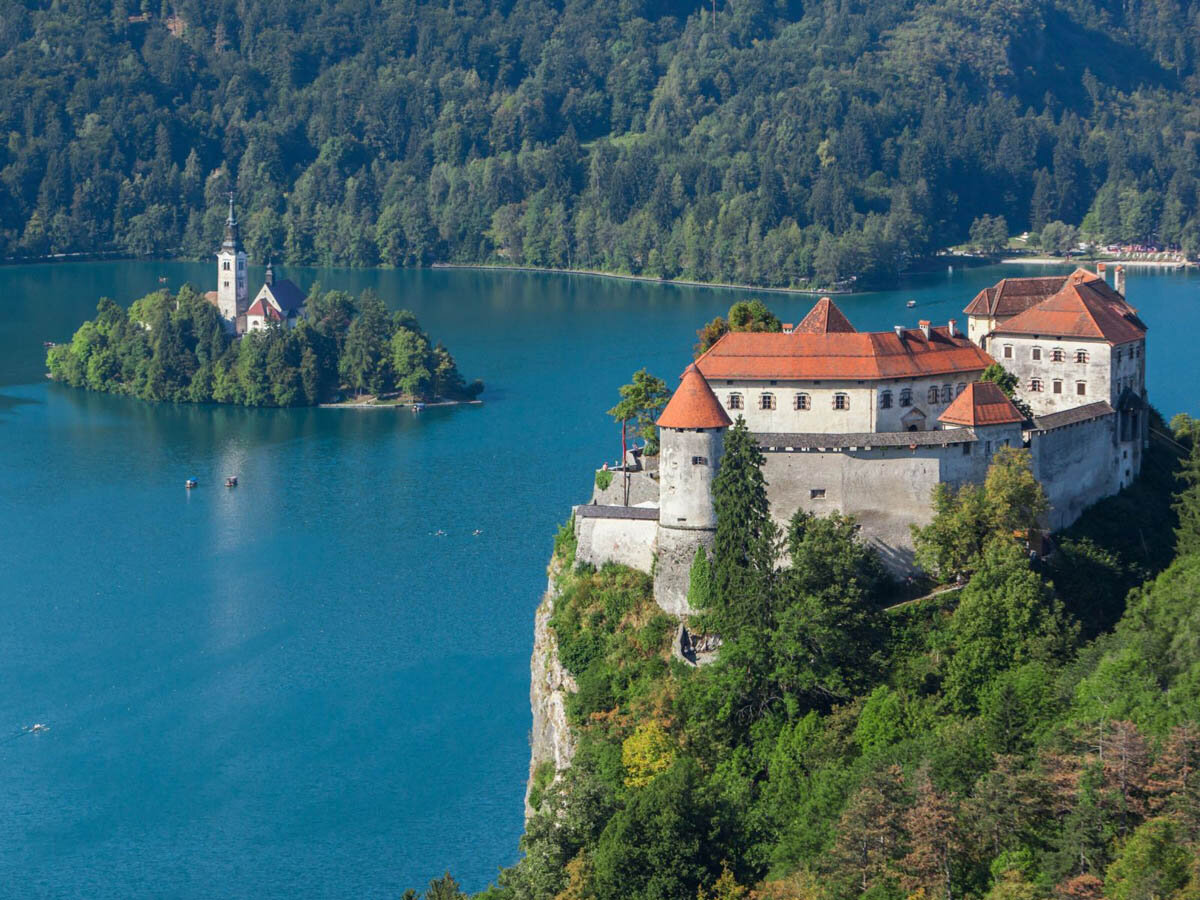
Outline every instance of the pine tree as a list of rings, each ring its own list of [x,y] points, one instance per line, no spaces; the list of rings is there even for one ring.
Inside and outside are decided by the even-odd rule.
[[[1177,495],[1173,507],[1178,517],[1179,524],[1175,531],[1176,537],[1176,553],[1180,556],[1200,552],[1200,431],[1192,435],[1192,448],[1189,456],[1177,476],[1185,486]]]

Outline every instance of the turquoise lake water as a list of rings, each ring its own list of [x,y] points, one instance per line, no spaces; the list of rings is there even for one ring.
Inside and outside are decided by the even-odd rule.
[[[461,271],[286,270],[303,287],[374,288],[391,306],[413,308],[425,328],[451,348],[465,376],[487,381],[483,406],[412,413],[377,410],[254,410],[145,404],[44,383],[42,340],[66,340],[103,294],[126,304],[167,279],[210,287],[212,266],[186,263],[114,262],[0,268],[0,774],[0,883],[31,897],[394,897],[449,869],[468,889],[480,889],[517,856],[528,754],[531,629],[555,527],[589,494],[592,468],[619,455],[619,432],[603,414],[633,370],[643,365],[672,381],[690,360],[697,327],[750,292],[676,287],[573,276]],[[1200,276],[1132,271],[1127,293],[1151,326],[1147,361],[1150,398],[1164,412],[1197,411]],[[837,298],[855,326],[865,329],[956,317],[978,289],[1006,275],[1048,273],[1009,265],[912,278],[900,291]],[[784,321],[799,321],[814,298],[763,294]],[[228,472],[241,476],[236,491],[220,486]],[[51,726],[41,734],[22,733],[33,722]]]

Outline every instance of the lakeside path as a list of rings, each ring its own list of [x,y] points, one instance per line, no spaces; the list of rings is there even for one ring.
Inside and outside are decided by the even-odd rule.
[[[670,285],[722,289],[755,292],[764,292],[821,296],[853,293],[845,289],[809,289],[757,286],[745,284],[710,282],[680,279],[670,279],[571,268],[563,269],[557,268],[478,263],[439,263],[430,265],[435,269],[454,269],[500,271],[505,272],[526,272],[581,275],[630,281]]]

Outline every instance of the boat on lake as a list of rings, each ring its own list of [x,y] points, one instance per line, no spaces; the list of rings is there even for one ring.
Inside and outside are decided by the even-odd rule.
[[[906,304],[906,308],[914,308],[917,304],[915,299],[909,299]]]
[[[425,403],[421,402],[416,402],[412,404],[412,411],[415,413],[419,413],[425,409]]]
[[[185,487],[188,489],[192,489],[198,486],[198,481],[194,478],[188,478],[185,483]]]
[[[225,481],[225,486],[229,488],[236,487],[238,484],[238,476],[228,476]]]

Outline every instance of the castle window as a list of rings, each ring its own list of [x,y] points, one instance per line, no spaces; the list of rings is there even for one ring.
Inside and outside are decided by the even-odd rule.
[[[775,409],[775,398],[773,394],[769,393],[764,393],[760,395],[760,409],[765,410],[771,410]]]
[[[1081,349],[1077,349],[1075,352],[1075,363],[1087,363],[1089,360],[1089,354],[1087,350]]]
[[[810,499],[824,499],[826,494],[826,490],[822,488],[810,489]]]
[[[1060,348],[1054,348],[1051,352],[1051,361],[1061,363],[1065,361],[1065,352]]]
[[[935,385],[928,388],[927,401],[931,404],[935,404],[938,402],[939,392],[937,386]]]
[[[1040,361],[1042,357],[1042,352],[1040,347],[1033,347],[1031,353],[1032,351],[1032,360],[1036,361]]]
[[[839,392],[834,394],[833,401],[833,409],[838,410],[848,410],[850,407],[850,400],[849,395]]]
[[[892,407],[893,396],[891,390],[883,390],[880,395],[880,402],[879,404],[881,409],[888,409]]]
[[[947,384],[942,386],[941,395],[941,403],[949,403],[952,398],[952,390],[951,385]]]
[[[1077,395],[1082,396],[1086,395],[1086,382],[1082,381],[1078,381],[1076,384],[1076,391]]]
[[[730,393],[727,402],[727,408],[732,409],[743,409],[743,396],[739,393]]]
[[[1038,378],[1031,378],[1029,384],[1029,390],[1032,392],[1042,392],[1044,389],[1044,385],[1042,379]]]
[[[905,388],[900,391],[899,398],[899,407],[908,407],[912,405],[912,390],[909,388]]]
[[[971,443],[965,443],[961,446],[963,446],[963,455],[969,456],[971,453]]]
[[[692,456],[692,464],[699,466],[708,466],[708,461],[707,457],[701,456]]]
[[[811,402],[809,394],[805,393],[797,393],[794,397],[794,409],[800,411],[805,411],[811,409]]]
[[[957,383],[955,390],[955,396],[961,395],[965,391],[966,383]]]
[[[1119,364],[1122,360],[1122,356],[1123,352],[1122,349],[1118,348],[1116,354],[1116,362]]]
[[[1003,358],[1008,359],[1013,359],[1013,349],[1012,345],[1005,345],[1003,349]]]
[[[1054,379],[1052,383],[1052,392],[1055,394],[1061,394],[1062,392],[1063,383],[1061,379]]]

